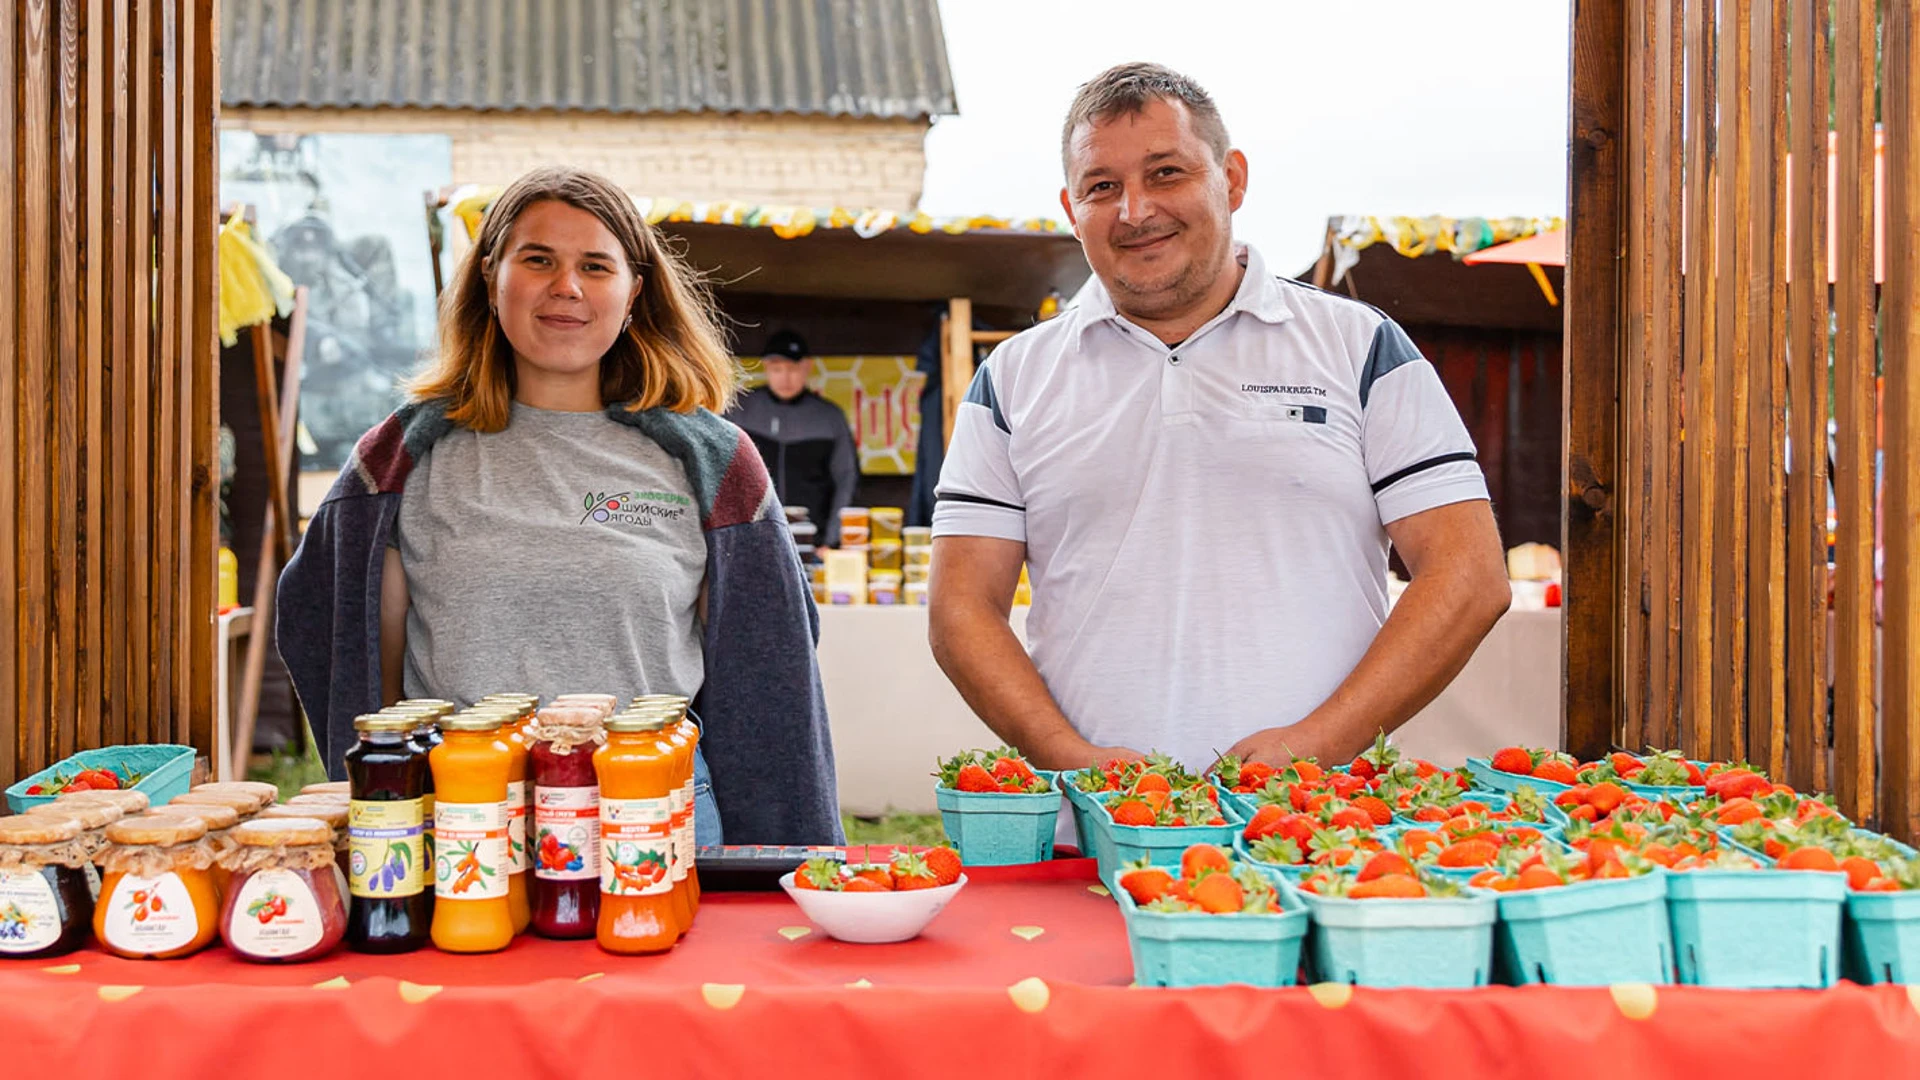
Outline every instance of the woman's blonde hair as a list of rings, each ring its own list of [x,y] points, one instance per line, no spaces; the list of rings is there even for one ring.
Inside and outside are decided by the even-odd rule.
[[[702,407],[721,413],[731,404],[738,385],[738,369],[727,348],[712,299],[700,274],[667,249],[624,191],[602,176],[569,167],[542,167],[522,175],[489,206],[477,239],[463,259],[439,305],[439,353],[425,370],[405,385],[412,399],[445,401],[448,420],[475,431],[494,432],[506,427],[515,388],[513,352],[491,304],[492,275],[518,217],[530,206],[551,199],[593,214],[617,238],[631,269],[643,282],[631,319],[600,362],[602,402],[628,402],[631,410],[660,407],[683,413]]]

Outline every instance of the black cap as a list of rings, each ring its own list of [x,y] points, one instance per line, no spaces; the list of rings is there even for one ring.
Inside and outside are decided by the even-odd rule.
[[[759,354],[764,357],[776,357],[791,361],[805,360],[810,354],[804,339],[791,330],[783,329],[772,334]]]

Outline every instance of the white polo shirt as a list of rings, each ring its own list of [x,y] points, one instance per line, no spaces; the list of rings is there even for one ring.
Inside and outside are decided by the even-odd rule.
[[[1027,640],[1037,670],[1074,728],[1095,744],[1161,750],[1198,769],[1254,730],[1295,723],[1323,702],[1358,663],[1386,617],[1387,523],[1445,504],[1489,498],[1468,434],[1435,371],[1396,324],[1367,305],[1269,274],[1257,252],[1247,248],[1243,282],[1227,309],[1174,348],[1120,316],[1097,281],[1073,310],[1003,342],[981,366],[959,411],[937,490],[934,536],[986,536],[1026,542],[1033,597]]]

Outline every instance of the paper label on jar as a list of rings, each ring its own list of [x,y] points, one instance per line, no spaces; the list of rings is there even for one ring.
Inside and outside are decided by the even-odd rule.
[[[538,786],[534,793],[535,844],[533,864],[536,877],[548,880],[585,880],[600,878],[600,850],[599,789],[595,786],[573,787]]]
[[[421,892],[435,889],[436,846],[434,825],[436,804],[435,795],[430,792],[423,796],[421,801],[423,817],[422,858],[418,868]]]
[[[510,873],[521,873],[528,869],[530,864],[527,842],[528,808],[527,792],[529,785],[524,781],[510,781],[507,786],[507,811]]]
[[[600,822],[602,834],[601,892],[616,895],[657,895],[672,890],[672,816],[670,798],[632,799],[603,799],[600,804]]]
[[[685,849],[688,853],[689,867],[693,866],[691,860],[696,857],[699,841],[696,828],[697,814],[696,808],[697,798],[694,781],[690,778],[684,785],[686,812],[684,825]]]
[[[49,947],[58,940],[63,929],[56,894],[46,875],[38,870],[26,871],[0,871],[0,954],[33,952]]]
[[[370,801],[354,800],[349,805],[349,893],[354,896],[383,899],[408,897],[424,891],[426,880],[425,818],[423,800]]]
[[[176,873],[168,872],[155,879],[129,875],[118,878],[114,892],[100,901],[107,905],[103,935],[107,943],[122,952],[143,954],[171,952],[188,946],[199,933],[199,918],[187,889]]]
[[[234,949],[258,957],[278,958],[301,954],[317,947],[324,935],[324,917],[312,889],[300,874],[283,868],[255,872],[238,883],[238,896],[230,903],[231,919],[223,931],[226,942]]]
[[[98,868],[89,861],[83,868],[91,899],[97,903],[99,899],[102,881]]]
[[[479,900],[503,897],[508,893],[508,834],[505,802],[469,804],[439,800],[435,808],[435,870],[436,898],[444,900]]]
[[[692,815],[687,790],[682,786],[670,792],[671,823],[673,855],[671,869],[672,881],[678,882],[687,878],[687,868],[693,856],[689,841],[688,824]]]

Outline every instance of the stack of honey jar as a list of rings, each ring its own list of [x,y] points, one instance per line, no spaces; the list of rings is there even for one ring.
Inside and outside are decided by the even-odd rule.
[[[252,782],[207,783],[152,810],[140,791],[77,792],[18,816],[0,818],[0,957],[45,957],[70,952],[94,936],[107,951],[126,957],[163,959],[191,955],[219,939],[244,959],[283,963],[320,957],[342,944],[361,952],[397,953],[432,945],[448,952],[495,952],[526,931],[553,938],[595,938],[610,953],[641,954],[669,950],[691,927],[699,905],[693,782],[698,733],[682,696],[646,695],[622,707],[611,694],[565,694],[541,709],[530,695],[499,694],[461,710],[444,701],[407,701],[355,720],[358,742],[346,755],[347,781],[312,785],[281,805],[274,785]]]

